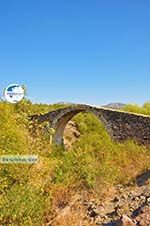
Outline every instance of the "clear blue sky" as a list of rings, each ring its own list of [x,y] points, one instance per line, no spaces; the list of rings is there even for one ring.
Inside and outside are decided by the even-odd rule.
[[[80,103],[88,103],[98,105],[112,102],[135,103],[141,104],[146,101],[150,100],[150,0],[44,0],[5,0],[0,2],[0,91],[2,96],[3,89],[9,84],[14,83],[25,84],[28,91],[28,98],[35,102],[41,102],[52,103],[62,101],[66,101]]]

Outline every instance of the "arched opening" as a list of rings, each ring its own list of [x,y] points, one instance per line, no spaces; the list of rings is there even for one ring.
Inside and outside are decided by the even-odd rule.
[[[59,120],[56,122],[54,126],[55,132],[53,139],[54,143],[59,144],[64,144],[64,136],[65,130],[70,120],[71,120],[76,117],[78,117],[79,113],[81,113],[85,115],[85,113],[87,114],[91,114],[95,119],[96,117],[97,123],[102,124],[103,124],[103,126],[109,135],[111,135],[111,132],[108,127],[107,122],[100,113],[97,112],[93,110],[82,110],[84,109],[76,110],[75,109],[73,110],[68,112],[60,116]]]
[[[64,140],[63,137],[65,128],[68,123],[74,116],[83,111],[84,110],[75,110],[70,112],[69,112],[62,116],[58,121],[56,125],[54,125],[55,132],[54,137],[53,139],[54,143],[59,144],[64,144]]]

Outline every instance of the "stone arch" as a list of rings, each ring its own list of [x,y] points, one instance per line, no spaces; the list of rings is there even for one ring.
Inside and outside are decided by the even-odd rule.
[[[86,105],[75,104],[68,107],[55,110],[47,113],[43,115],[34,115],[29,118],[32,120],[41,123],[45,121],[48,121],[53,129],[54,129],[55,134],[53,138],[54,142],[58,144],[62,144],[63,142],[63,136],[64,130],[68,122],[72,117],[81,112],[90,112],[94,114],[103,124],[111,138],[119,142],[123,142],[127,140],[131,139],[139,143],[139,144],[150,145],[150,116],[126,112],[119,110],[110,109],[103,107],[98,107]]]
[[[61,110],[60,112],[52,123],[52,128],[54,128],[55,132],[54,136],[53,137],[53,142],[56,144],[62,144],[64,143],[64,139],[63,139],[65,128],[67,124],[73,117],[79,113],[84,112],[91,113],[95,115],[103,124],[106,130],[111,137],[112,133],[112,132],[107,121],[101,113],[97,111],[93,108],[89,106],[81,105],[80,107],[79,105],[76,107],[70,107],[65,109],[64,108],[62,112]]]

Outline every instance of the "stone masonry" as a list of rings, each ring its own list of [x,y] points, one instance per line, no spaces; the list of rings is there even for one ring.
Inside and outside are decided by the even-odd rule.
[[[125,112],[120,110],[115,110],[109,109],[102,107],[98,107],[86,105],[75,104],[68,107],[52,111],[43,115],[35,115],[31,117],[34,121],[35,119],[40,122],[49,121],[51,125],[51,126],[55,131],[55,133],[53,139],[56,144],[62,144],[63,142],[63,134],[66,126],[69,121],[77,114],[81,112],[90,112],[94,114],[104,125],[108,133],[111,137],[113,139],[117,141],[122,142],[129,139],[135,140],[137,142],[141,144],[148,145],[150,144],[150,116],[143,115]]]

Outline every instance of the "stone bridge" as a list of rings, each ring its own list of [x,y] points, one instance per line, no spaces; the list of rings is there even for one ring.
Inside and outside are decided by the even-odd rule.
[[[51,125],[55,132],[53,139],[53,141],[57,144],[62,144],[63,142],[63,134],[66,126],[69,121],[76,115],[81,112],[90,112],[92,113],[102,122],[111,138],[117,141],[118,141],[122,142],[126,140],[131,139],[141,144],[148,145],[150,144],[150,116],[143,115],[125,112],[120,110],[114,110],[102,107],[98,107],[86,105],[75,104],[61,109],[60,109],[52,111],[43,115],[35,115],[30,118],[35,119],[40,122],[49,121]]]

